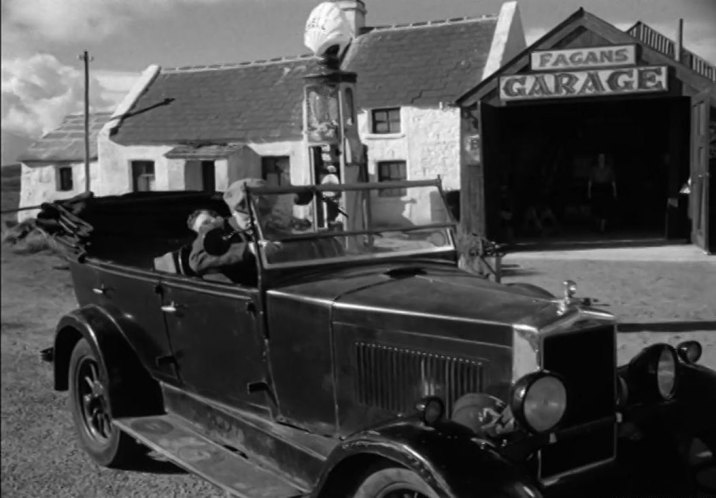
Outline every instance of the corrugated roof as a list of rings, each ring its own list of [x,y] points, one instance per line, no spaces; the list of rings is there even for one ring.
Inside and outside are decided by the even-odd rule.
[[[67,116],[58,128],[44,135],[38,140],[32,143],[28,149],[20,156],[18,160],[25,163],[50,161],[55,162],[69,162],[84,161],[85,156],[84,131],[84,114],[72,114]],[[90,157],[91,161],[97,159],[97,135],[113,113],[107,112],[91,113],[89,121],[90,135],[89,139]]]
[[[119,144],[171,144],[189,141],[226,142],[243,142],[293,140],[302,138],[302,105],[303,77],[318,70],[318,60],[310,55],[287,59],[282,58],[248,63],[186,67],[162,71],[127,113],[112,139]],[[434,105],[440,102],[451,102],[480,81],[488,55],[497,21],[495,17],[465,18],[373,28],[355,40],[344,61],[344,69],[358,73],[357,105],[362,108],[410,105]]]

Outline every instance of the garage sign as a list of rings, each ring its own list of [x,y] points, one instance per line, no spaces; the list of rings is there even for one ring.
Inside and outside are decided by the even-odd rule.
[[[573,71],[561,71],[527,74],[520,74],[500,77],[499,82],[500,100],[507,101],[553,98],[584,97],[642,93],[663,92],[668,90],[668,73],[667,66],[636,66],[625,68]]]
[[[574,69],[625,66],[631,66],[636,65],[636,44],[623,45],[569,49],[545,51],[535,51],[530,54],[530,64],[533,71]]]

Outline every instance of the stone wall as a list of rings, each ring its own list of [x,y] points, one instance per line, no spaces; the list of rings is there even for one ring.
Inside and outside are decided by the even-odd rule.
[[[425,180],[440,177],[444,190],[454,190],[460,187],[460,110],[451,106],[442,106],[435,108],[401,107],[401,132],[396,134],[370,134],[369,111],[360,112],[358,119],[360,136],[368,148],[368,173],[371,181],[378,181],[378,163],[384,161],[406,161],[406,180]],[[412,220],[420,219],[424,221],[431,219],[432,214],[428,212],[415,212],[415,206],[421,205],[428,209],[431,203],[412,203],[410,199],[397,197],[375,198],[373,205],[374,216],[387,224],[398,223],[405,218]]]
[[[84,161],[72,163],[34,163],[21,165],[21,190],[18,208],[37,206],[45,202],[70,198],[85,191],[85,168]],[[73,189],[66,191],[58,191],[59,181],[59,175],[58,171],[60,167],[72,167]],[[99,170],[97,161],[92,161],[90,165],[90,187],[93,191],[100,183],[98,174]],[[18,222],[35,217],[40,209],[18,211]]]
[[[124,146],[111,141],[106,134],[99,134],[98,147],[103,166],[99,177],[99,187],[94,190],[99,195],[114,195],[130,192],[132,188],[131,162],[135,160],[145,160],[154,161],[155,169],[155,190],[180,190],[200,184],[200,168],[187,168],[186,159],[169,159],[164,156],[174,145]],[[291,179],[294,184],[307,184],[310,180],[308,167],[300,167],[308,162],[307,153],[302,143],[298,141],[287,142],[260,143],[250,144],[230,157],[215,160],[216,173],[215,177],[217,190],[224,190],[231,182],[248,176],[261,178],[261,156],[288,156],[291,164]]]

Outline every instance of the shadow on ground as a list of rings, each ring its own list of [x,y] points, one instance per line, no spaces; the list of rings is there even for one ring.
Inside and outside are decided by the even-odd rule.
[[[186,474],[187,472],[162,456],[158,453],[149,450],[142,453],[135,458],[131,462],[121,466],[121,470],[158,474]]]
[[[542,273],[542,272],[529,268],[525,268],[518,264],[502,264],[500,268],[501,277],[510,277],[517,276],[515,277],[538,275]]]
[[[675,333],[680,332],[705,331],[711,331],[716,332],[716,321],[672,321],[668,322],[655,322],[633,323],[623,323],[618,325],[618,330],[620,333],[641,332],[647,331],[652,332]]]

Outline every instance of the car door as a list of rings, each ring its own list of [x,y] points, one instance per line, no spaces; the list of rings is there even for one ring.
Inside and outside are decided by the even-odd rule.
[[[197,277],[164,274],[161,282],[162,308],[180,378],[187,390],[217,401],[249,408],[267,408],[268,376],[265,359],[265,343],[260,317],[259,294],[257,289],[236,284],[203,280]]]
[[[80,304],[96,304],[111,314],[138,355],[141,361],[154,377],[171,384],[176,385],[178,381],[176,370],[167,359],[171,358],[172,353],[163,315],[160,309],[162,303],[158,285],[160,281],[160,275],[154,272],[107,262],[97,261],[83,265],[78,265],[78,271],[72,273],[75,279],[83,278],[84,282],[75,281],[75,287]]]

